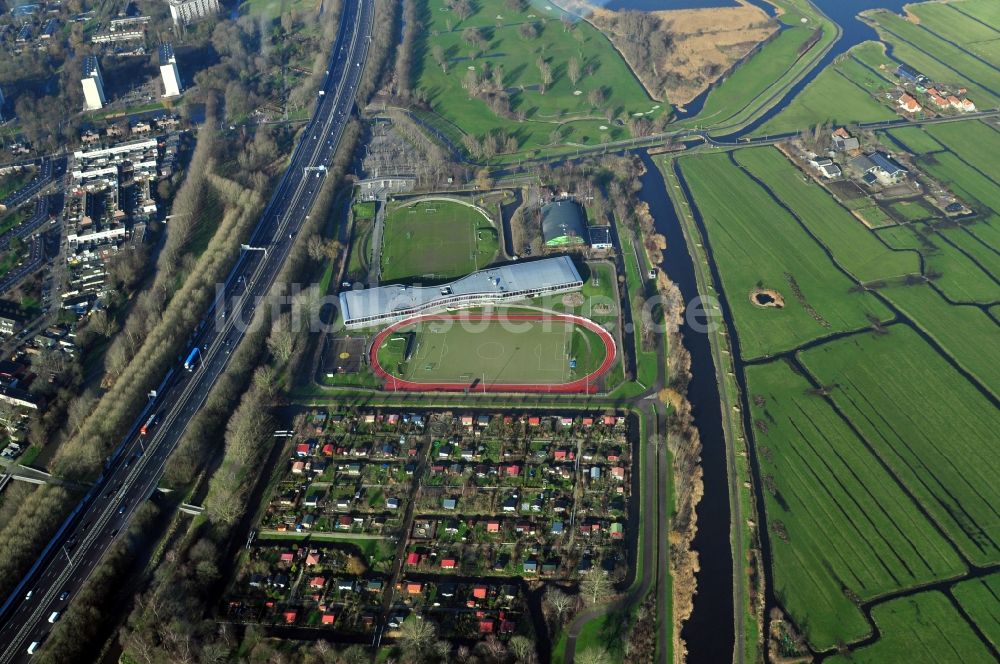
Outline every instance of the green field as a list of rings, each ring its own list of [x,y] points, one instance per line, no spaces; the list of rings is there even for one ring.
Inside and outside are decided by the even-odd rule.
[[[480,208],[450,200],[430,200],[402,205],[389,211],[386,216],[381,253],[381,277],[384,282],[419,280],[443,281],[463,276],[485,267],[496,259],[499,248],[499,235],[494,223]]]
[[[968,89],[970,98],[981,108],[995,107],[1000,100],[992,91],[1000,90],[1000,69],[970,54],[964,48],[939,37],[932,27],[913,23],[894,13],[884,10],[874,10],[865,14],[874,23],[881,38],[892,44],[894,57],[918,70],[935,81],[947,84],[962,85]]]
[[[927,132],[938,142],[970,164],[978,165],[990,174],[989,165],[995,163],[996,156],[1000,151],[1000,132],[993,128],[979,121],[962,122],[942,124],[930,127]],[[996,175],[992,174],[995,182]]]
[[[909,150],[919,154],[922,153],[935,152],[944,149],[923,127],[902,127],[900,128],[892,129],[889,134],[904,144]]]
[[[952,590],[952,594],[973,621],[977,624],[984,634],[995,647],[1000,648],[1000,574],[995,573],[988,576],[963,582],[955,585]]]
[[[992,0],[962,0],[959,2],[954,3],[956,9],[989,25],[993,26],[1000,25],[1000,7]]]
[[[827,47],[836,36],[835,27],[819,15],[811,5],[797,0],[778,0],[777,4],[783,12],[780,19],[787,27],[772,41],[763,46],[760,51],[709,92],[702,109],[695,117],[681,122],[680,126],[695,125],[702,126],[731,127],[748,121],[808,69],[814,56]],[[799,52],[817,27],[822,28],[822,35],[809,51],[800,56]]]
[[[882,631],[883,638],[872,645],[853,651],[848,655],[832,657],[824,661],[834,664],[893,664],[930,664],[984,662],[995,661],[989,651],[945,595],[935,590],[894,600],[875,607],[872,612],[873,618]]]
[[[414,66],[415,90],[429,103],[432,110],[421,117],[436,126],[460,146],[466,133],[482,141],[486,134],[498,130],[515,139],[519,151],[569,144],[591,144],[630,136],[627,126],[614,123],[615,118],[625,122],[639,113],[650,119],[668,111],[668,104],[653,101],[608,39],[586,22],[574,18],[571,30],[564,29],[561,19],[563,12],[557,6],[525,3],[523,11],[512,10],[511,3],[500,0],[482,0],[472,4],[473,13],[464,20],[443,0],[423,0]],[[505,117],[494,112],[486,101],[471,94],[462,84],[488,73],[491,89],[508,93],[511,113]],[[539,60],[544,59],[553,79],[544,91],[536,87],[543,83]],[[525,24],[536,24],[539,34],[535,37],[521,36]],[[582,74],[575,84],[570,77],[570,62],[575,60]],[[480,44],[467,39],[466,29],[479,30]],[[591,91],[600,90],[604,99],[591,101]]]
[[[839,642],[850,642],[867,636],[870,628],[850,597],[869,599],[889,592],[960,574],[964,569],[958,556],[870,451],[821,396],[810,393],[811,385],[786,363],[775,362],[746,369],[756,433],[756,450],[761,473],[771,541],[772,562],[776,595],[798,623],[808,625],[810,643],[818,649],[830,648]]]
[[[910,5],[909,11],[918,18],[921,26],[949,41],[958,44],[981,58],[995,63],[1000,62],[1000,32],[993,28],[963,13],[950,4],[926,2]]]
[[[844,124],[893,119],[898,115],[887,103],[892,103],[884,98],[878,99],[874,96],[890,87],[889,81],[860,64],[848,52],[824,70],[777,115],[755,131],[755,135],[795,132],[811,127],[818,123]],[[861,46],[870,46],[872,42],[867,42]]]
[[[569,321],[554,319],[545,321],[485,321],[433,320],[402,327],[388,336],[378,351],[379,362],[386,371],[406,380],[422,383],[463,383],[557,385],[581,378],[599,367],[605,356],[604,345],[596,333]],[[407,346],[410,350],[409,360],[404,356]],[[571,368],[571,359],[576,359],[576,369]]]
[[[1000,560],[1000,485],[994,480],[1000,470],[1000,460],[995,453],[996,432],[1000,430],[1000,412],[911,329],[894,324],[884,336],[861,335],[828,343],[800,354],[803,363],[822,385],[833,385],[832,400],[891,469],[953,541],[977,565],[993,564]]]
[[[919,272],[920,266],[918,256],[910,252],[894,251],[862,224],[845,208],[836,202],[822,186],[810,180],[804,181],[799,170],[778,149],[762,148],[741,150],[734,153],[737,162],[769,188],[833,254],[843,267],[861,282],[869,282]]]
[[[679,159],[681,169],[708,232],[708,239],[734,317],[742,356],[750,358],[782,352],[821,336],[868,326],[870,317],[885,319],[890,313],[869,294],[855,291],[853,282],[843,274],[793,217],[723,153]],[[750,293],[757,285],[781,292],[786,303],[783,309],[757,307],[750,302]],[[859,224],[848,217],[847,222]]]
[[[929,286],[896,286],[882,291],[885,296],[914,320],[917,325],[938,342],[955,361],[995,394],[1000,395],[1000,345],[994,342],[1000,332],[996,322],[977,306],[952,306]]]

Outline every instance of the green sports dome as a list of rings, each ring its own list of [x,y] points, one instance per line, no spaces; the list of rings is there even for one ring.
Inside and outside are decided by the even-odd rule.
[[[545,246],[559,246],[587,244],[587,226],[583,209],[578,203],[570,200],[563,200],[550,203],[542,207],[542,233]]]

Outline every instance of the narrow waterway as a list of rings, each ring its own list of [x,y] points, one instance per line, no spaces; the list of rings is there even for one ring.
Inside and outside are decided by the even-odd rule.
[[[700,569],[697,575],[697,588],[693,613],[681,632],[689,651],[688,660],[691,664],[730,662],[734,645],[732,556],[730,542],[730,511],[726,464],[726,450],[722,427],[720,399],[708,336],[691,328],[687,321],[683,329],[684,343],[692,358],[692,377],[688,394],[703,446],[702,457],[704,495],[697,509],[698,530],[692,546],[699,554]],[[641,180],[640,198],[648,204],[658,232],[668,239],[661,268],[678,285],[686,303],[691,303],[698,295],[693,262],[687,248],[680,223],[669,200],[664,180],[648,155],[640,152],[647,171]]]

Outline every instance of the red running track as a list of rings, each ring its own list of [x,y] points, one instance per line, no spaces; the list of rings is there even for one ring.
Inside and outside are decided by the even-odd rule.
[[[501,316],[494,314],[431,314],[415,316],[392,324],[377,334],[369,350],[369,363],[374,373],[385,381],[384,390],[422,391],[463,391],[472,387],[472,383],[431,383],[410,381],[393,376],[383,369],[377,360],[377,351],[386,337],[402,327],[433,320],[465,320],[474,321],[493,320],[528,321],[557,320],[568,321],[585,327],[598,334],[605,346],[605,357],[600,367],[587,376],[568,383],[554,384],[527,384],[505,383],[477,384],[474,391],[491,392],[571,393],[597,393],[595,381],[610,369],[616,358],[616,347],[612,334],[591,320],[573,315],[552,313],[548,314],[505,314]]]

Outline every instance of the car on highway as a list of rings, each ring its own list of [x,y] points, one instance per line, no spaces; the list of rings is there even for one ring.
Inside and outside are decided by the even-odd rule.
[[[58,611],[53,611],[50,615],[48,619],[49,624],[50,623],[54,623],[58,620],[60,616],[60,612]]]
[[[123,502],[119,508],[118,513],[119,515],[124,514],[126,510],[127,504],[126,502]]]
[[[33,595],[33,589],[27,592],[24,598],[25,602],[31,599]]]
[[[27,654],[32,655],[33,655],[35,651],[36,651],[40,644],[40,642],[38,641],[33,641],[29,646],[27,649]]]
[[[60,595],[58,601],[62,602],[67,600],[69,596],[70,593],[67,591],[63,591]]]

